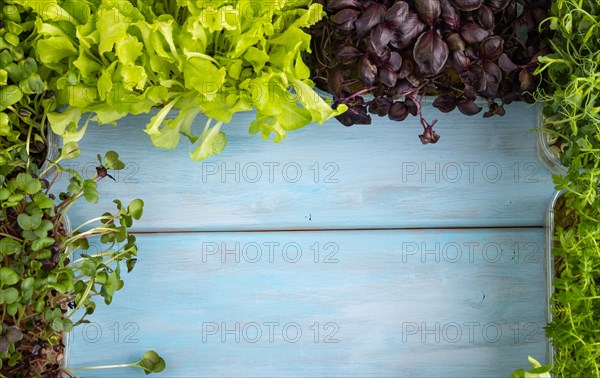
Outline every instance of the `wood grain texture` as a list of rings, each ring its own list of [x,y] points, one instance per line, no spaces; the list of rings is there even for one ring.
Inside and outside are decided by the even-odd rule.
[[[77,328],[71,336],[70,353],[71,366],[135,361],[147,349],[156,349],[169,363],[163,377],[499,377],[525,366],[528,353],[543,362],[546,350],[544,332],[546,304],[542,229],[489,229],[485,230],[353,231],[155,234],[139,235],[140,259],[135,271],[125,277],[125,286],[109,307],[99,305],[89,324]],[[82,372],[82,377],[140,377],[144,374],[134,368],[114,371]]]
[[[507,107],[507,115],[483,120],[481,116],[467,117],[457,112],[442,114],[428,105],[424,109],[429,118],[438,117],[437,129],[442,138],[436,145],[422,145],[419,141],[420,126],[415,118],[399,123],[376,117],[372,125],[345,128],[333,120],[321,126],[315,124],[293,132],[281,143],[264,142],[258,135],[248,135],[248,127],[255,113],[243,113],[222,129],[228,134],[228,145],[222,154],[200,163],[191,161],[188,154],[192,147],[184,137],[175,151],[160,150],[152,146],[149,137],[142,131],[151,115],[128,117],[117,127],[90,125],[82,144],[83,156],[65,164],[91,176],[97,163],[96,154],[111,149],[118,151],[129,167],[116,175],[117,183],[105,180],[100,186],[101,202],[99,206],[77,205],[70,212],[74,225],[113,207],[111,201],[115,198],[126,200],[141,197],[146,203],[144,218],[133,227],[143,231],[183,231],[334,229],[501,226],[543,226],[545,204],[553,189],[549,172],[539,163],[535,153],[535,135],[531,130],[536,126],[537,109],[528,105],[513,104]],[[59,183],[68,184],[67,176],[63,175]]]

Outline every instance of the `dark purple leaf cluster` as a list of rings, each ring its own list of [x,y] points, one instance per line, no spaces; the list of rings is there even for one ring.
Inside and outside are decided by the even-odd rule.
[[[313,57],[311,65],[313,79],[319,87],[333,94],[335,107],[345,103],[350,109],[336,118],[344,125],[371,124],[371,115],[388,116],[391,120],[402,121],[410,115],[419,116],[424,130],[419,137],[424,144],[437,142],[439,137],[433,130],[434,121],[428,122],[423,118],[421,103],[423,96],[436,96],[433,106],[443,112],[449,112],[457,108],[462,114],[475,115],[483,109],[474,102],[478,97],[487,100],[488,108],[483,117],[505,114],[504,105],[516,100],[534,102],[530,94],[539,84],[539,79],[532,74],[537,65],[537,57],[545,53],[543,46],[546,31],[539,32],[538,25],[546,16],[550,5],[550,0],[527,1],[523,0],[379,0],[321,0],[328,17],[311,28]]]

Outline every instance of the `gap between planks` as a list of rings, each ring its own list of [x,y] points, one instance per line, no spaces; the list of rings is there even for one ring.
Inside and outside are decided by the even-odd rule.
[[[500,230],[533,229],[543,230],[546,226],[481,226],[479,227],[420,227],[398,228],[338,228],[316,229],[286,229],[266,230],[262,229],[252,230],[175,230],[153,231],[131,231],[128,233],[135,235],[173,234],[199,234],[222,233],[273,233],[296,232],[351,232],[374,231],[410,231],[433,230],[492,230],[496,229]]]

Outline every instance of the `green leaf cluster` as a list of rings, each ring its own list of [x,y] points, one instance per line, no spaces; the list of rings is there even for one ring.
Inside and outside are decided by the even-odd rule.
[[[324,17],[322,6],[308,1],[282,0],[274,2],[259,2],[250,0],[201,2],[189,0],[136,1],[132,0],[81,0],[75,7],[70,0],[55,0],[52,14],[38,10],[35,47],[38,60],[51,69],[58,77],[50,86],[56,92],[59,103],[70,105],[67,112],[48,114],[52,129],[66,141],[76,143],[82,136],[83,129],[78,127],[82,115],[89,112],[100,124],[112,124],[128,114],[148,113],[153,107],[160,109],[146,126],[146,132],[156,146],[171,149],[177,146],[182,135],[195,145],[190,156],[195,160],[201,160],[222,152],[227,140],[220,126],[230,122],[236,113],[256,109],[256,118],[249,127],[250,133],[259,133],[267,140],[272,133],[276,142],[285,138],[287,133],[315,121],[321,123],[345,110],[343,106],[335,110],[314,92],[309,70],[301,56],[310,50],[310,35],[304,30]],[[192,123],[201,112],[209,118],[203,130],[196,131]],[[33,7],[35,1],[13,0],[20,5]],[[62,17],[55,16],[58,9]]]
[[[516,371],[511,375],[507,378],[551,378],[550,372],[552,365],[550,364],[542,366],[537,360],[530,356],[528,356],[528,361],[533,367],[531,370],[527,371],[520,369]]]
[[[559,208],[555,210],[556,227],[554,236],[555,240],[553,251],[555,274],[554,284],[555,292],[550,303],[553,319],[546,329],[547,336],[551,338],[555,351],[553,373],[560,377],[600,376],[600,148],[600,4],[594,0],[558,0],[552,2],[548,17],[539,27],[550,28],[555,35],[549,42],[552,53],[538,59],[541,64],[537,71],[544,81],[542,89],[535,94],[536,100],[543,103],[544,127],[546,132],[562,141],[561,162],[569,169],[564,176],[554,176],[556,189],[565,191]]]
[[[0,160],[0,173],[5,175],[14,170],[22,172],[31,164],[39,165],[44,161],[46,149],[46,113],[56,110],[56,102],[48,88],[47,83],[53,73],[37,61],[34,50],[35,34],[35,15],[20,5],[1,0],[0,5]]]
[[[558,137],[562,143],[561,162],[568,167],[579,155],[594,152],[594,155],[581,161],[584,167],[593,166],[600,144],[600,4],[595,0],[558,0],[552,2],[549,17],[541,23],[540,28],[550,28],[553,32],[553,38],[548,41],[552,52],[539,58],[540,65],[535,74],[541,74],[543,84],[535,95],[536,101],[543,103],[544,126],[546,131],[554,137]]]
[[[553,371],[557,376],[600,376],[600,196],[598,192],[598,182],[600,182],[600,157],[596,159],[595,167],[579,169],[582,156],[578,155],[574,159],[572,167],[566,177],[556,177],[557,187],[566,191],[561,200],[560,207],[554,211],[557,224],[554,237],[555,241],[553,251],[555,270],[555,278],[553,282],[555,292],[550,303],[553,319],[546,329],[547,336],[553,338],[552,342],[555,349],[555,365]]]
[[[52,191],[52,184],[63,169],[59,166],[50,181],[39,178],[30,172],[21,172],[0,182],[0,340],[0,376],[23,377],[57,375],[65,369],[54,363],[61,350],[63,335],[77,325],[87,322],[87,317],[95,311],[97,298],[102,298],[105,304],[110,304],[116,292],[123,288],[122,272],[132,270],[137,260],[136,237],[128,232],[134,221],[142,217],[144,202],[138,198],[127,205],[115,200],[116,210],[112,213],[108,212],[72,230],[65,224],[65,214],[75,202],[83,199],[93,203],[98,201],[97,183],[110,175],[107,171],[123,169],[125,165],[114,150],[100,156],[95,176],[85,180],[75,171],[67,172],[72,175],[67,189],[56,196]],[[161,362],[150,357],[144,359],[145,369]]]

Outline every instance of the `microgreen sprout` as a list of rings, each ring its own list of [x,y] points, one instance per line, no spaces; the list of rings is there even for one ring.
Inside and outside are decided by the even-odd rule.
[[[73,371],[94,370],[102,369],[131,368],[138,368],[143,370],[146,375],[162,372],[166,366],[164,359],[158,355],[155,351],[149,349],[140,360],[130,363],[107,365],[92,366],[63,368],[62,371],[72,377],[77,377],[73,375]]]

